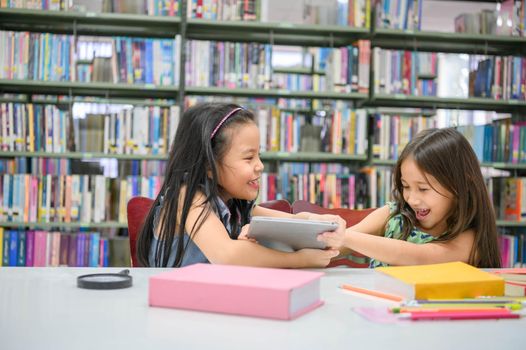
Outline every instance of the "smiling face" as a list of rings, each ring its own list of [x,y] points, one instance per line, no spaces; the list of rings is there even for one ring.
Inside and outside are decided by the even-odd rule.
[[[401,180],[403,188],[403,198],[413,210],[418,221],[419,227],[425,232],[434,236],[438,236],[447,230],[447,220],[453,206],[453,200],[454,196],[447,190],[432,176],[421,171],[412,157],[408,157],[401,165]]]
[[[218,166],[218,182],[221,188],[221,197],[225,202],[232,198],[248,200],[256,200],[259,190],[259,182],[264,166],[259,157],[259,130],[255,123],[251,122],[231,127],[227,132],[230,139],[229,150],[225,153]]]

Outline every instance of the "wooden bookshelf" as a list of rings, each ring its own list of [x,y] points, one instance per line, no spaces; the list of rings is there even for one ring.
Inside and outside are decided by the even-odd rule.
[[[122,160],[153,160],[157,161],[162,160],[167,160],[167,155],[149,155],[127,154],[108,154],[104,153],[82,152],[65,152],[57,153],[40,151],[34,152],[8,151],[2,151],[0,154],[0,158],[26,157],[29,158],[51,158],[74,159],[101,159],[108,158]]]
[[[46,230],[59,229],[69,230],[70,229],[77,229],[82,228],[92,229],[96,229],[127,228],[127,223],[124,223],[112,221],[107,221],[99,223],[73,222],[68,223],[62,222],[20,222],[0,221],[0,227],[19,228],[42,229]]]
[[[424,108],[435,109],[439,108],[450,109],[479,110],[483,110],[514,113],[515,112],[526,112],[526,101],[520,100],[496,100],[488,98],[473,97],[465,98],[450,98],[427,96],[417,96],[398,94],[373,94],[371,98],[365,103],[369,106],[404,107]]]
[[[47,32],[61,34],[92,35],[99,36],[127,36],[157,38],[172,38],[181,31],[181,19],[177,17],[140,15],[134,14],[80,12],[0,8],[0,30],[40,32]]]
[[[371,45],[374,47],[381,47],[387,49],[397,49],[423,51],[454,53],[461,53],[485,55],[511,55],[526,56],[526,37],[521,37],[505,36],[474,34],[441,32],[409,31],[377,28],[371,34]]]
[[[262,152],[261,159],[264,160],[295,162],[337,162],[342,163],[358,161],[359,162],[367,162],[367,155],[356,155],[340,154],[336,154],[325,152],[298,152],[294,153],[290,152]]]
[[[41,94],[75,96],[97,96],[105,98],[149,98],[172,99],[176,98],[179,90],[177,86],[158,86],[151,84],[135,84],[94,82],[90,83],[74,82],[46,81],[16,80],[0,79],[0,93]]]
[[[252,42],[282,45],[329,47],[337,47],[351,44],[357,40],[369,38],[370,34],[369,30],[365,28],[354,28],[342,26],[327,26],[284,23],[274,23],[234,21],[223,22],[199,19],[189,19],[186,21],[187,31],[187,39],[204,40],[234,41],[239,42]]]

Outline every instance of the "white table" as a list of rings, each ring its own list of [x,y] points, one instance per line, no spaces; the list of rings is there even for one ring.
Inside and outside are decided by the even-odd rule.
[[[76,277],[82,274],[100,272],[117,272],[121,269],[67,268],[17,268],[1,267],[0,272],[0,350],[56,349],[122,349],[126,350],[169,349],[350,349],[413,349],[424,350],[441,349],[526,349],[526,317],[519,320],[407,321],[391,324],[381,324],[367,321],[350,309],[354,306],[393,306],[391,302],[379,300],[372,297],[362,297],[338,288],[341,283],[349,283],[367,288],[374,287],[374,271],[366,269],[328,269],[322,280],[322,295],[325,305],[293,321],[278,321],[266,319],[149,307],[147,303],[148,277],[162,271],[161,269],[131,269],[134,286],[128,289],[99,291],[76,288]]]

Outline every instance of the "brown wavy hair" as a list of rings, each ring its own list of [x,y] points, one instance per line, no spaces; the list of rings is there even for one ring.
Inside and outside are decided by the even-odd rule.
[[[464,136],[454,128],[445,128],[441,129],[428,129],[421,132],[404,148],[395,166],[393,173],[393,196],[396,202],[396,208],[391,217],[401,213],[402,219],[402,240],[406,240],[417,221],[415,213],[404,199],[401,178],[401,165],[407,158],[411,157],[422,172],[432,175],[441,185],[454,195],[453,204],[450,215],[447,219],[447,232],[438,238],[436,242],[450,241],[466,230],[471,229],[475,232],[474,243],[469,256],[469,264],[479,267],[488,268],[499,268],[501,264],[495,213],[480,168],[478,160],[471,146]]]

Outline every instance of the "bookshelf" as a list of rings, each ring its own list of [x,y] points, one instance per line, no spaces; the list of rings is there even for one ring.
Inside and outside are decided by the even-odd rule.
[[[350,45],[358,40],[369,40],[372,49],[376,48],[422,52],[442,52],[476,54],[526,56],[526,38],[432,32],[378,28],[374,25],[376,13],[373,9],[370,28],[357,28],[340,26],[232,21],[224,22],[202,19],[107,13],[84,13],[0,8],[0,31],[10,31],[49,32],[59,34],[101,36],[119,36],[164,39],[173,39],[177,34],[181,39],[177,58],[180,63],[189,61],[184,48],[188,40],[218,40],[228,42],[237,42],[336,48]],[[88,97],[94,102],[130,104],[144,106],[169,107],[177,103],[183,109],[186,97],[199,96],[233,97],[238,98],[326,100],[340,101],[351,104],[355,108],[367,109],[368,119],[368,151],[364,154],[353,155],[323,152],[298,152],[268,151],[261,154],[263,160],[278,165],[285,163],[330,163],[357,168],[364,166],[393,166],[394,160],[378,160],[373,157],[371,135],[371,116],[375,113],[399,115],[410,115],[415,112],[406,110],[419,108],[418,115],[431,115],[439,108],[494,111],[511,113],[515,116],[526,115],[526,100],[497,100],[479,97],[461,98],[449,98],[400,94],[382,94],[374,91],[374,55],[370,54],[369,92],[298,91],[291,90],[189,86],[185,84],[185,64],[179,64],[179,83],[172,85],[136,84],[97,82],[48,81],[0,79],[0,94],[27,94],[26,97],[15,96],[2,98],[1,102],[7,102],[62,105],[67,107]],[[98,152],[47,152],[1,151],[0,158],[13,158],[18,157],[81,160],[104,159],[122,161],[140,161],[153,162],[166,160],[166,154],[110,154]],[[105,228],[113,229],[126,228],[126,223],[110,221],[105,224],[77,223],[23,223],[23,227],[48,229]],[[325,71],[306,68],[274,69],[274,73],[292,74],[325,75]],[[521,172],[526,168],[526,164],[517,164],[494,162],[482,166]],[[526,222],[500,221],[496,222],[501,227],[518,228],[526,226]],[[281,107],[281,110],[308,114],[314,112],[312,107],[303,109]],[[48,95],[64,96],[55,100],[30,96],[44,92]],[[20,223],[0,222],[0,227],[19,227]],[[181,1],[181,12],[186,14],[187,1]],[[420,78],[433,79],[437,77],[423,74]],[[395,108],[391,113],[385,107]]]

